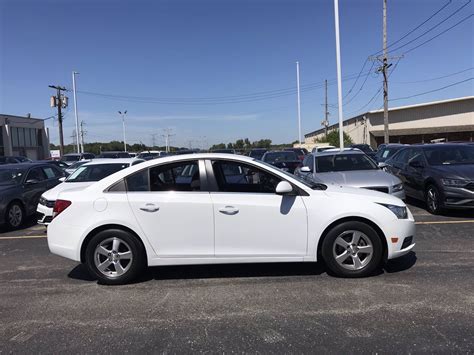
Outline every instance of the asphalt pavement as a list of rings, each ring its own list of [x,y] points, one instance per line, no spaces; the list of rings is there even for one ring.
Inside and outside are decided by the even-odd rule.
[[[364,279],[342,279],[329,276],[323,265],[316,263],[264,264],[153,267],[137,283],[123,286],[102,286],[90,277],[82,266],[49,253],[44,228],[33,223],[25,229],[13,232],[0,231],[0,353],[57,353],[61,352],[84,353],[160,352],[173,353],[205,352],[318,353],[410,353],[429,352],[474,353],[474,215],[470,212],[451,212],[441,216],[431,216],[419,204],[411,207],[418,225],[415,251],[404,257],[390,262],[380,274]]]

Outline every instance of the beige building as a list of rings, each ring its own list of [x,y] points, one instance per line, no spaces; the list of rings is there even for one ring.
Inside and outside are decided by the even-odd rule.
[[[49,144],[49,139],[44,124],[43,120],[33,118],[0,114],[0,156],[25,156],[33,160],[46,159],[50,157]]]
[[[456,141],[474,141],[474,96],[460,98],[392,108],[389,109],[389,128],[390,142],[411,144],[416,143],[428,143],[435,140]],[[343,121],[343,131],[352,138],[353,142],[359,144],[364,143],[369,144],[374,148],[383,142],[384,135],[383,116],[383,110],[368,112]],[[325,134],[324,128],[305,134],[305,144],[314,145],[315,140],[323,138]],[[338,128],[338,123],[328,127],[329,131]]]

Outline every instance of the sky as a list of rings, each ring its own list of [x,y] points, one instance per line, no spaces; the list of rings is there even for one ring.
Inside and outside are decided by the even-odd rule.
[[[296,60],[300,66],[302,134],[321,128],[324,115],[324,80],[328,79],[329,122],[334,123],[338,121],[337,102],[334,9],[332,0],[9,0],[0,0],[0,113],[47,118],[57,113],[48,100],[55,93],[47,85],[60,85],[72,90],[72,71],[77,71],[77,99],[79,119],[85,122],[86,142],[122,140],[122,125],[118,111],[127,110],[126,127],[127,142],[151,145],[154,134],[156,144],[164,144],[164,128],[172,129],[171,145],[205,148],[213,144],[249,137],[250,141],[267,138],[277,144],[298,140],[296,81]],[[388,44],[397,41],[445,6],[438,14],[390,48],[393,56],[389,84],[390,107],[474,95],[473,4],[465,0],[388,0]],[[382,77],[376,71],[379,63],[366,60],[369,55],[379,55],[382,47],[382,0],[339,0],[340,17],[343,105],[344,119],[383,106],[382,95],[375,96],[381,87]],[[71,142],[75,125],[72,92],[67,92],[70,99],[64,121],[65,143]],[[58,123],[54,118],[44,121],[50,132],[51,143],[58,143]],[[427,43],[423,43],[467,17],[465,21]],[[413,97],[412,96],[452,85],[448,88]],[[428,30],[455,13],[434,29]],[[420,48],[404,53],[420,44]]]

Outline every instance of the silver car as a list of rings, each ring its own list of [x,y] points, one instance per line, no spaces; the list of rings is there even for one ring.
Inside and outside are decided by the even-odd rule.
[[[326,184],[344,185],[374,190],[390,194],[402,199],[405,199],[405,192],[401,180],[397,177],[384,171],[370,158],[358,149],[348,149],[341,151],[336,149],[332,149],[316,154],[310,154],[306,156],[303,162],[303,166],[295,171],[295,175],[306,179],[310,179],[320,181]]]

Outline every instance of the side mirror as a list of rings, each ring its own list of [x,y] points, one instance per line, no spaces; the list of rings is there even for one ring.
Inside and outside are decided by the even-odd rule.
[[[308,166],[304,166],[300,168],[300,172],[305,173],[310,173],[312,172],[310,168]]]
[[[281,181],[276,187],[276,191],[275,189],[276,194],[281,195],[285,195],[289,194],[293,192],[293,188],[290,183],[289,183],[286,181]]]
[[[30,184],[35,184],[39,183],[39,180],[35,179],[30,179],[26,181],[26,184],[32,185]]]
[[[66,179],[66,177],[62,177],[58,179],[60,182],[64,182]]]
[[[423,168],[423,164],[421,162],[417,161],[411,161],[410,163],[409,161],[409,166],[415,168]]]

